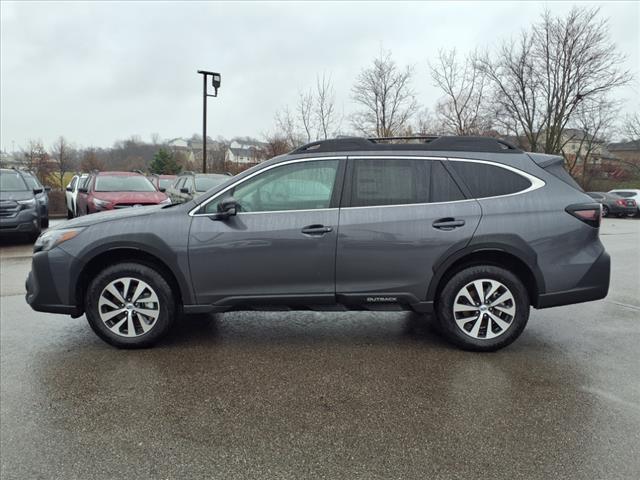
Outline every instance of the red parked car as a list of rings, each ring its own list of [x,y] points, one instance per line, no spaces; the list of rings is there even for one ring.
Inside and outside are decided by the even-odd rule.
[[[143,175],[135,172],[99,172],[91,174],[82,187],[78,190],[77,205],[77,216],[108,210],[159,204],[168,204],[172,201],[163,193],[158,191],[151,181]]]

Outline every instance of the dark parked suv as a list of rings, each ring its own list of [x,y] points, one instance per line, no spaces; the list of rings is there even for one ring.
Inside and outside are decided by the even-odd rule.
[[[0,236],[19,234],[26,235],[34,239],[40,234],[41,228],[48,227],[48,199],[44,187],[28,172],[12,169],[0,169]]]
[[[435,315],[446,337],[464,349],[495,350],[514,342],[527,324],[530,307],[543,308],[605,298],[609,286],[610,260],[599,239],[600,205],[580,190],[562,167],[562,157],[522,152],[505,142],[491,138],[440,137],[421,144],[387,144],[359,138],[329,140],[313,143],[255,166],[188,203],[111,212],[69,221],[41,235],[34,248],[33,265],[27,281],[27,301],[35,310],[86,316],[93,330],[104,340],[119,347],[150,346],[164,335],[180,313],[215,312],[252,309],[355,310],[406,310]]]

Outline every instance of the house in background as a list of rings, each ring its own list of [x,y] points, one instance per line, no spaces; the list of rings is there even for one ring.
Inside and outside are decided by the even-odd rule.
[[[247,139],[234,139],[231,143],[227,151],[227,161],[239,165],[256,164],[266,159],[266,150],[267,144],[263,142]]]
[[[611,143],[606,146],[611,160],[607,166],[611,176],[618,178],[640,178],[640,140],[635,140],[623,142]]]

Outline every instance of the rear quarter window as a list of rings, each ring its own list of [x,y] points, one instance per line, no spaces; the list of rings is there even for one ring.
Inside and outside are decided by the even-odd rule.
[[[453,169],[467,186],[474,198],[482,198],[513,194],[525,190],[531,186],[531,182],[523,176],[504,168],[484,163],[465,161],[450,161],[449,163]]]

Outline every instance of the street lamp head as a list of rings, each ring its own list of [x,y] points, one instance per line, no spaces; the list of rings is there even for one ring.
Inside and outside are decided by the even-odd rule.
[[[220,87],[221,83],[221,75],[218,73],[213,73],[212,76],[212,85],[216,90]]]

